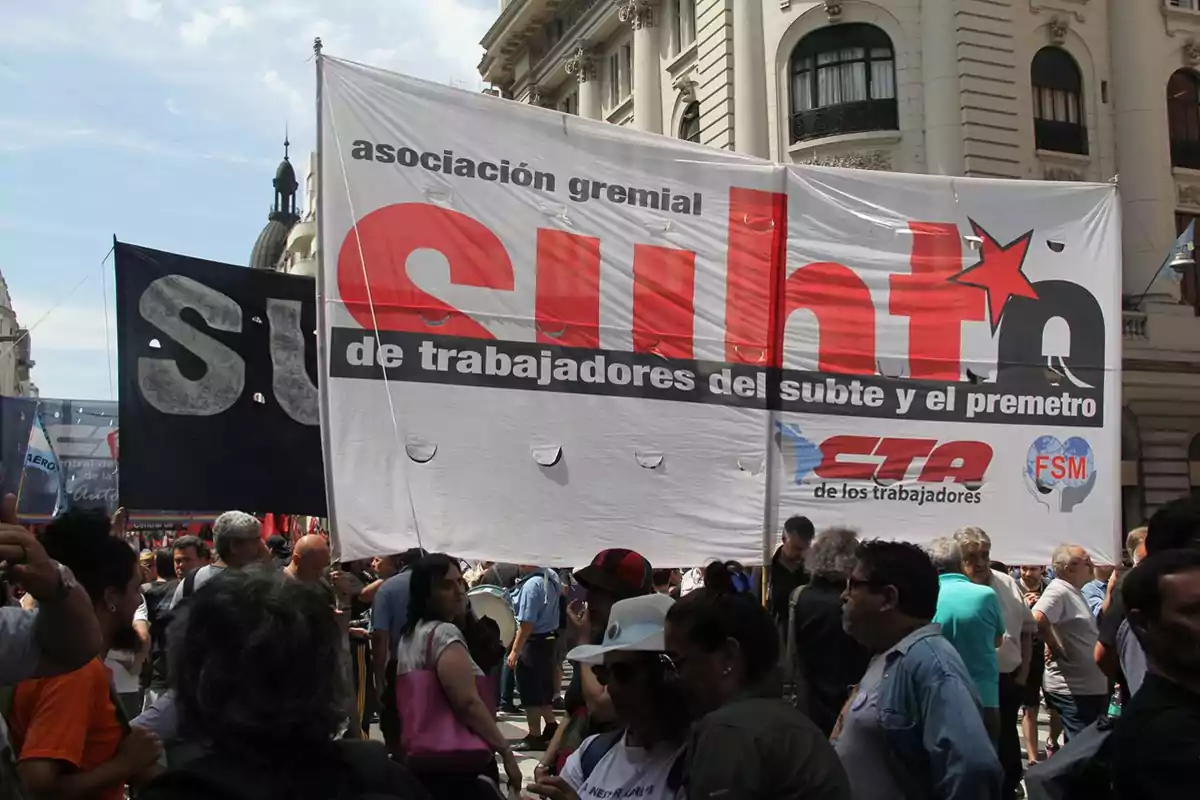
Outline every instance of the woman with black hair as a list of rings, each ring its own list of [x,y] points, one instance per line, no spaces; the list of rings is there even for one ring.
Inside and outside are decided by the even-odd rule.
[[[404,723],[405,699],[399,694],[406,684],[403,676],[422,670],[432,671],[457,722],[476,735],[502,758],[509,788],[518,792],[522,782],[521,769],[507,741],[496,724],[493,710],[480,694],[477,681],[486,673],[472,656],[463,633],[468,617],[466,586],[458,560],[439,553],[425,556],[412,568],[407,622],[402,629],[396,651],[398,696],[397,703],[404,733],[403,743],[407,744],[410,727]],[[468,768],[440,765],[409,753],[409,763],[434,800],[464,800],[500,796],[498,772],[494,758],[488,757],[485,763]]]
[[[154,734],[136,730],[131,732],[110,687],[111,674],[103,662],[109,650],[134,650],[139,644],[133,625],[134,613],[142,602],[137,554],[127,543],[110,535],[109,519],[101,513],[72,510],[50,523],[39,539],[49,557],[69,568],[91,599],[102,636],[103,653],[75,671],[54,677],[22,681],[15,689],[8,717],[21,780],[31,800],[85,798],[92,800],[123,800],[125,786],[142,784],[156,772],[161,746]]]
[[[292,580],[272,570],[224,571],[197,589],[171,626],[168,644],[169,684],[174,693],[180,733],[190,754],[171,754],[171,768],[138,795],[138,800],[316,800],[369,797],[381,800],[424,800],[424,792],[405,768],[390,759],[382,743],[336,738],[345,719],[343,673],[339,668],[344,633],[329,609],[328,595],[316,586]]]
[[[849,781],[833,748],[818,728],[806,716],[782,700],[782,676],[779,669],[780,641],[774,621],[750,591],[738,591],[738,582],[727,565],[716,563],[706,568],[705,587],[682,597],[667,613],[666,644],[693,712],[700,717],[689,739],[685,785],[688,798],[726,797],[753,800],[850,800]]]

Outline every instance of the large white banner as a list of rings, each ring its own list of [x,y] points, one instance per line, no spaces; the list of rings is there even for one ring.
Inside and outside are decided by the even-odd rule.
[[[996,557],[1015,563],[1045,563],[1057,543],[1079,541],[1104,560],[1114,557],[1119,493],[1119,219],[1115,186],[992,181],[782,166],[323,58],[321,176],[323,420],[331,515],[344,559],[394,552],[416,544],[465,556],[553,566],[582,563],[607,546],[635,547],[658,566],[687,566],[712,557],[760,562],[764,539],[791,513],[858,528],[863,535],[924,541],[972,523],[991,533]]]

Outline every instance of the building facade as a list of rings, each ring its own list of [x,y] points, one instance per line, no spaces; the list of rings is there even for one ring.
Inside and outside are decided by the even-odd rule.
[[[1200,489],[1200,288],[1195,267],[1159,273],[1176,236],[1200,215],[1200,0],[502,0],[498,18],[484,37],[480,73],[502,97],[785,162],[990,178],[1103,181],[1119,178],[1123,217],[1123,470],[1125,524],[1137,524],[1166,500]]]
[[[29,331],[21,327],[13,308],[6,282],[0,276],[0,396],[37,396],[38,391],[31,378],[30,372],[34,364],[31,354],[31,343]]]

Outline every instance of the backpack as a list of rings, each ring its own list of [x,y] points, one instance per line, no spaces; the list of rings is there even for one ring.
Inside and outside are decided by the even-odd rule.
[[[296,778],[292,771],[219,753],[208,753],[188,762],[179,768],[170,769],[147,785],[139,794],[139,800],[287,800],[429,800],[429,796],[414,776],[404,767],[390,759],[382,743],[363,740],[339,740],[332,743],[336,755],[332,762],[337,773],[336,780],[338,787],[331,796],[313,789],[312,794],[297,791],[296,783],[284,784],[281,779]],[[329,760],[321,760],[321,764],[331,764]]]
[[[586,782],[595,769],[603,759],[625,735],[626,731],[624,727],[595,736],[580,752],[580,765],[582,776],[582,782]],[[668,777],[668,789],[672,792],[676,792],[683,786],[686,753],[680,753],[672,764]]]
[[[807,585],[801,585],[792,591],[788,603],[788,613],[784,652],[786,658],[785,671],[786,681],[788,685],[787,692],[794,706],[807,713],[807,680],[799,664],[796,636],[796,608],[800,595]]]
[[[1080,734],[1071,738],[1053,758],[1030,766],[1026,773],[1025,780],[1029,800],[1116,800],[1117,796],[1112,785],[1109,746],[1110,735],[1120,719],[1104,715]]]
[[[168,607],[180,582],[178,579],[164,582],[144,585],[142,592],[147,608],[150,637],[150,654],[143,668],[142,681],[143,688],[150,687],[156,679],[165,680],[166,645],[166,634],[167,624],[170,620],[170,611]]]

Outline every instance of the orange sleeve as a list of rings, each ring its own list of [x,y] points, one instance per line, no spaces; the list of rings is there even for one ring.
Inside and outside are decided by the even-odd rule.
[[[70,673],[44,680],[31,707],[23,710],[29,723],[24,735],[18,760],[49,759],[67,762],[77,768],[81,767],[95,695],[95,678],[94,663]]]

